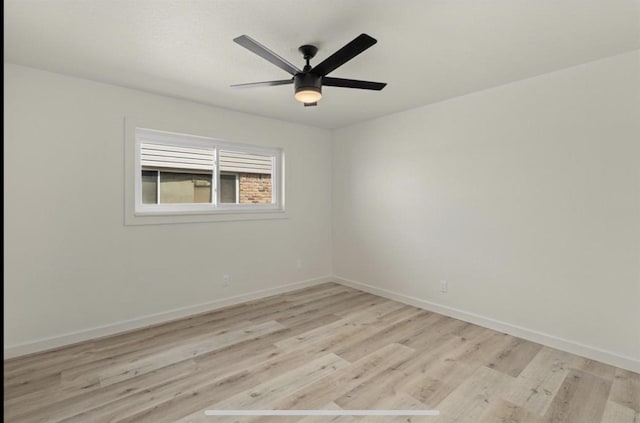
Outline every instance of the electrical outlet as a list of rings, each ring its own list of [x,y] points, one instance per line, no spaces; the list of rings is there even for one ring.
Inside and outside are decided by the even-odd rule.
[[[441,280],[440,283],[440,292],[443,293],[447,293],[448,291],[448,282],[445,280]]]
[[[230,275],[226,274],[224,275],[223,276],[223,286],[229,286],[231,282],[232,279]]]
[[[298,269],[302,269],[303,265],[302,261],[299,257],[296,262],[296,268]]]

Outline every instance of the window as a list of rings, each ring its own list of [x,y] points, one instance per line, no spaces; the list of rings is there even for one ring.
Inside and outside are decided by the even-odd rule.
[[[142,204],[148,204],[171,203],[210,203],[212,196],[212,174],[207,174],[176,172],[162,169],[148,170],[143,167],[142,174]]]
[[[223,174],[223,172],[220,176],[220,203],[230,203],[237,204],[239,196],[239,174]]]
[[[210,138],[170,133],[146,129],[135,128],[135,215],[209,214],[283,211],[282,190],[282,151],[278,149],[226,142]]]

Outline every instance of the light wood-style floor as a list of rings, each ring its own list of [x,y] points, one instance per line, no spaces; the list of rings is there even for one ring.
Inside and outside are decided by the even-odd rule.
[[[537,423],[549,422],[596,423],[640,422],[640,375],[464,322],[335,284],[325,284],[161,325],[4,362],[4,410],[6,422],[295,422],[392,422]],[[206,417],[203,410],[210,409],[439,409],[440,417]]]

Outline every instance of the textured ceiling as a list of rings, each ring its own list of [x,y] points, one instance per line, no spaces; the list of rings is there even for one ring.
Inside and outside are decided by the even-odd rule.
[[[628,0],[292,0],[4,0],[4,60],[8,62],[139,89],[251,113],[326,128],[342,126],[640,48],[640,0]],[[304,64],[297,46],[310,43],[320,47],[313,66],[364,31],[378,40],[377,44],[335,71],[329,76],[387,82],[388,86],[381,92],[325,87],[318,107],[307,109],[293,99],[292,85],[236,90],[228,88],[232,84],[288,78],[288,74],[231,41],[240,34],[249,35],[299,67]]]

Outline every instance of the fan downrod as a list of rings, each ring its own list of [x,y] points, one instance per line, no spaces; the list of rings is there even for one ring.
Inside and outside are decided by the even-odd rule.
[[[304,70],[306,72],[308,72],[311,68],[309,61],[315,56],[318,50],[319,49],[315,46],[311,45],[302,45],[304,46],[300,46],[298,50],[302,53],[303,56],[306,63]]]

